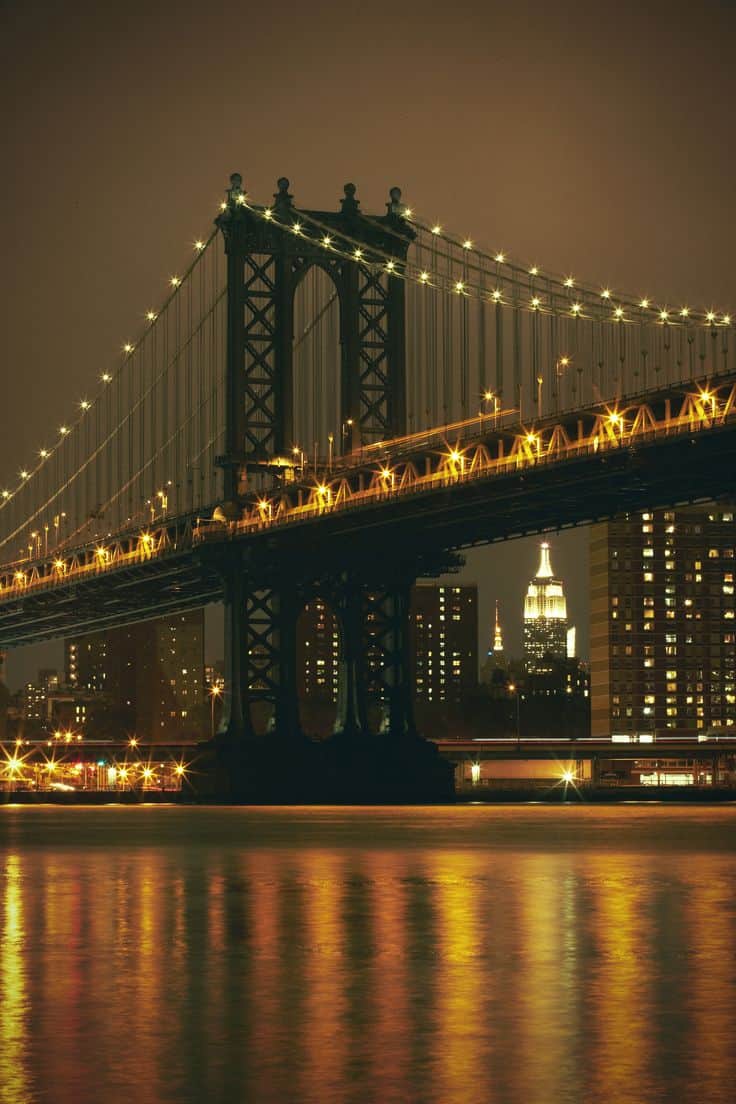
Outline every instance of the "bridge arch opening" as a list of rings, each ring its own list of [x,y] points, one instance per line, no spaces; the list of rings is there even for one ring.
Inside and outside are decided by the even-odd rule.
[[[342,346],[342,316],[339,286],[328,270],[314,262],[304,269],[298,279],[293,302],[293,442],[285,442],[300,453],[301,464],[314,463],[316,455],[318,465],[342,454],[348,434],[345,420],[342,414],[343,400],[341,384]]]

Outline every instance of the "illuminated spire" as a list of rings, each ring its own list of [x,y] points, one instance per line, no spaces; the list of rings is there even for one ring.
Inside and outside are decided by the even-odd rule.
[[[503,644],[502,631],[499,616],[499,604],[497,599],[495,605],[495,619],[493,641],[493,653],[495,654],[503,652]]]
[[[543,541],[540,546],[540,561],[538,570],[536,576],[537,579],[548,579],[553,578],[553,573],[550,560],[549,544]]]

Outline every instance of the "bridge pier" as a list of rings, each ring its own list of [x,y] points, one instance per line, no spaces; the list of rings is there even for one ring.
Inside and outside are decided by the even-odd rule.
[[[340,625],[342,646],[339,661],[337,714],[334,730],[335,735],[353,737],[366,733],[368,729],[365,682],[364,660],[362,644],[363,624],[363,587],[351,575],[345,575],[337,587],[334,606]]]

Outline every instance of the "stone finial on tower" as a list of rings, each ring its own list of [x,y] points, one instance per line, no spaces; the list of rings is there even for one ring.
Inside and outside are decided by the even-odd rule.
[[[242,185],[242,175],[236,172],[230,175],[230,186],[226,191],[228,207],[231,207],[241,202],[245,195]]]
[[[404,218],[406,209],[405,205],[401,201],[401,197],[402,193],[400,188],[396,187],[392,187],[389,192],[390,202],[386,205],[388,215],[398,218]]]
[[[359,207],[359,202],[355,197],[357,188],[354,183],[346,183],[344,186],[344,197],[341,201],[341,210],[344,215],[353,215],[358,213]]]
[[[289,192],[290,181],[285,177],[280,177],[277,182],[278,191],[274,195],[274,207],[277,213],[282,216],[288,213],[293,206],[293,196]]]

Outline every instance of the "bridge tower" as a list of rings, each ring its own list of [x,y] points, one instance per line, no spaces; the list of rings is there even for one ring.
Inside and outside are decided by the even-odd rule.
[[[255,208],[247,199],[240,174],[233,174],[217,224],[223,236],[227,260],[228,327],[226,376],[225,449],[218,461],[224,472],[224,514],[237,518],[245,490],[274,488],[282,477],[294,443],[294,299],[301,281],[313,266],[319,266],[333,282],[339,304],[340,378],[340,421],[348,428],[345,452],[406,433],[405,284],[385,266],[379,268],[345,256],[351,242],[359,241],[367,261],[371,252],[404,261],[415,234],[405,216],[399,188],[391,188],[385,215],[367,218],[362,215],[354,184],[346,184],[338,212],[297,210],[286,177],[279,180],[271,209]],[[295,734],[299,729],[296,670],[296,621],[306,601],[318,591],[331,603],[342,629],[342,653],[337,732],[355,734],[365,730],[367,575],[353,570],[334,571],[325,578],[287,579],[233,547],[222,556],[221,567],[225,585],[226,681],[234,690],[226,699],[219,739],[224,747],[233,747],[253,735],[252,708],[258,701],[271,707],[270,726],[281,735]],[[386,731],[402,735],[413,732],[407,672],[408,588],[413,581],[402,570],[394,579],[381,581],[372,647],[380,653]],[[341,247],[333,256],[324,245],[325,236]]]
[[[224,209],[216,222],[223,235],[228,265],[228,334],[225,453],[217,460],[225,472],[225,501],[235,502],[247,475],[272,470],[274,460],[289,453],[294,443],[294,297],[299,284],[313,265],[322,268],[332,280],[339,298],[341,362],[341,421],[350,428],[348,450],[404,433],[406,421],[405,378],[404,281],[386,271],[379,272],[360,261],[330,254],[316,234],[342,244],[356,239],[402,262],[415,235],[403,214],[400,189],[392,188],[385,216],[363,218],[354,184],[346,184],[339,212],[295,210],[287,178],[280,177],[272,208],[266,211],[248,205],[240,174],[233,174]]]

